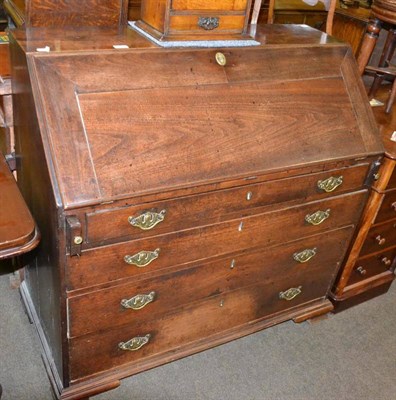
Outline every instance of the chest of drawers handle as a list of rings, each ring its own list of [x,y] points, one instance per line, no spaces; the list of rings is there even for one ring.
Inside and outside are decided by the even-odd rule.
[[[375,240],[377,241],[378,245],[382,246],[383,245],[386,243],[386,239],[382,237],[379,235],[377,236],[376,236]]]
[[[217,17],[199,17],[198,24],[199,27],[205,30],[213,30],[219,27],[219,18]]]
[[[384,265],[389,266],[393,263],[392,262],[389,258],[385,257],[384,256],[381,260],[381,261]]]
[[[293,256],[294,260],[300,263],[305,263],[307,262],[315,256],[316,254],[317,249],[315,248],[311,249],[307,249],[302,251],[303,252],[294,253]]]
[[[300,286],[296,288],[291,288],[283,292],[280,292],[279,294],[279,298],[283,300],[290,301],[292,300],[302,293],[302,286]]]
[[[312,214],[310,214],[306,215],[305,220],[307,222],[312,225],[319,225],[324,222],[324,221],[330,217],[330,209],[325,210],[327,211],[322,211],[320,210]]]
[[[342,185],[343,181],[343,176],[335,177],[331,176],[325,180],[319,180],[317,183],[318,188],[328,193],[333,191],[337,188]]]
[[[153,228],[158,224],[164,220],[166,212],[166,210],[162,210],[160,213],[148,211],[136,217],[129,216],[128,221],[132,226],[139,228],[143,230],[149,230]]]
[[[363,276],[367,274],[367,271],[361,266],[359,266],[356,270],[356,272]]]
[[[148,265],[153,261],[158,258],[160,253],[160,249],[158,247],[156,250],[152,251],[142,251],[134,255],[127,255],[124,257],[124,261],[128,264],[138,266],[136,267],[142,268]]]
[[[130,299],[123,299],[121,302],[122,307],[127,308],[125,309],[139,310],[143,308],[147,305],[155,300],[156,293],[153,291],[147,294],[139,294],[135,296]]]
[[[152,335],[148,334],[147,335],[140,337],[135,337],[130,340],[126,342],[120,342],[118,345],[119,349],[126,351],[136,351],[143,347],[145,345],[150,341],[151,336]]]

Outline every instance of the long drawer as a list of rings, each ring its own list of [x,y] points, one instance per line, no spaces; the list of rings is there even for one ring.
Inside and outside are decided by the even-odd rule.
[[[366,194],[364,190],[359,192],[335,197],[273,212],[265,213],[213,225],[182,231],[160,236],[117,244],[84,251],[80,257],[68,257],[67,280],[69,290],[105,283],[128,277],[142,276],[148,273],[158,272],[170,267],[220,256],[252,248],[263,249],[335,228],[352,225],[356,223],[360,215]]]
[[[229,219],[234,215],[243,216],[250,214],[260,207],[291,202],[312,201],[334,195],[361,189],[368,172],[369,164],[361,164],[353,167],[343,168],[317,173],[244,186],[236,188],[152,203],[141,204],[122,208],[104,210],[87,213],[86,218],[87,224],[85,236],[88,247],[100,245],[111,239],[120,238],[137,239],[190,228],[196,226],[209,225]]]
[[[369,231],[361,251],[360,256],[366,255],[372,253],[383,251],[385,249],[396,245],[396,221],[394,220],[389,222],[378,225],[373,226]]]
[[[138,362],[160,354],[173,353],[195,342],[204,341],[209,345],[212,335],[223,334],[228,330],[254,321],[315,299],[323,298],[327,294],[330,282],[329,275],[335,272],[333,265],[330,273],[328,265],[318,265],[316,270],[305,268],[297,269],[294,274],[278,275],[274,274],[272,279],[249,287],[219,295],[176,312],[167,314],[149,321],[137,319],[127,325],[108,331],[83,336],[70,340],[70,363],[71,379],[74,380],[124,364]],[[139,337],[150,341],[137,351],[129,351],[120,349],[120,343],[127,345],[129,341]],[[294,295],[298,295],[290,300],[283,299]],[[135,344],[140,339],[135,339],[131,344]]]
[[[313,273],[324,268],[323,275],[327,274],[330,283],[338,263],[342,258],[351,237],[352,227],[339,230],[296,241],[291,244],[278,246],[270,250],[252,253],[247,252],[212,262],[206,263],[151,279],[120,285],[88,294],[69,298],[68,303],[69,337],[80,336],[91,332],[113,328],[117,326],[134,323],[137,318],[141,321],[155,319],[165,313],[179,309],[188,304],[261,282],[263,284],[272,281],[275,277],[280,280],[308,271]]]

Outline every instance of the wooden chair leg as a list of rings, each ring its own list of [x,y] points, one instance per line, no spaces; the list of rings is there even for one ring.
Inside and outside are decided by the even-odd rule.
[[[363,75],[365,68],[368,63],[377,41],[381,30],[381,22],[378,18],[370,21],[359,53],[357,60],[358,65],[360,74]]]
[[[390,113],[394,102],[396,97],[396,77],[395,79],[392,86],[391,92],[386,105],[385,113],[389,114]]]

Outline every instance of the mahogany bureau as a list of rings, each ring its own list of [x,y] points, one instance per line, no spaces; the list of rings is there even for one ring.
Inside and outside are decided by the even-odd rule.
[[[122,378],[290,319],[298,322],[332,310],[329,293],[365,205],[383,147],[350,48],[307,26],[258,26],[255,38],[261,45],[243,48],[161,49],[128,28],[32,28],[11,33],[12,78],[15,103],[15,130],[20,188],[42,233],[42,239],[22,285],[22,294],[43,342],[45,364],[58,398],[75,400],[116,387]]]

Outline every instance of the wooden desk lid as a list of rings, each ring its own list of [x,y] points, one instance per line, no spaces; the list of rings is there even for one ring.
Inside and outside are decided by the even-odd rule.
[[[18,188],[14,179],[2,154],[0,154],[0,260],[6,258],[22,254],[34,248],[38,243],[39,239],[39,235],[32,217]]]
[[[346,47],[340,45],[294,46],[288,44],[245,49],[226,49],[222,51],[228,61],[225,67],[216,62],[216,50],[165,51],[161,49],[106,51],[98,53],[30,55],[34,94],[39,111],[39,121],[48,157],[54,165],[54,180],[59,186],[58,195],[67,209],[86,204],[94,204],[135,196],[259,175],[334,160],[342,160],[383,153],[383,149],[374,119],[353,60]],[[303,35],[310,35],[306,28]]]

